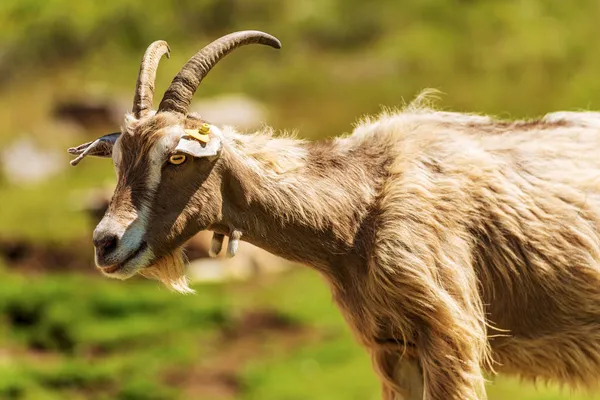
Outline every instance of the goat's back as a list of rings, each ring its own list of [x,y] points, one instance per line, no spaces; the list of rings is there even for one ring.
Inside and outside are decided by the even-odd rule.
[[[350,139],[359,143],[387,143],[396,154],[387,183],[382,190],[382,208],[374,252],[386,253],[381,259],[389,260],[395,248],[425,254],[432,248],[431,276],[451,293],[462,289],[454,288],[457,268],[473,269],[477,280],[477,301],[484,305],[489,337],[494,359],[502,365],[498,368],[533,377],[538,376],[576,383],[591,383],[600,372],[600,113],[554,113],[536,121],[504,122],[481,116],[409,108],[404,111],[385,115],[359,125]],[[454,245],[468,248],[469,256],[452,251]],[[401,261],[395,268],[404,268]],[[444,266],[445,258],[452,262]]]

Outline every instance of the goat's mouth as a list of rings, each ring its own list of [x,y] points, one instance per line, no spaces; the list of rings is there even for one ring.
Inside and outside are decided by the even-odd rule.
[[[143,265],[134,265],[143,253],[148,249],[148,245],[146,241],[143,241],[140,246],[123,261],[120,263],[104,267],[98,267],[100,271],[104,274],[108,276],[117,274],[120,272],[125,272],[126,277],[133,275],[139,269],[143,267]],[[132,269],[136,271],[127,271]]]

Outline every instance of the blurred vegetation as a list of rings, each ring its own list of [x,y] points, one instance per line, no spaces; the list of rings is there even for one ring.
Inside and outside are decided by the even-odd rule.
[[[486,0],[302,0],[181,0],[177,2],[126,0],[82,1],[52,0],[2,0],[0,10],[0,150],[19,137],[32,137],[43,149],[63,149],[95,137],[101,130],[78,135],[51,116],[58,101],[98,98],[130,102],[141,55],[150,42],[163,38],[171,44],[172,58],[160,64],[156,93],[161,93],[187,58],[202,46],[222,34],[241,29],[261,29],[281,38],[284,49],[250,48],[237,51],[221,63],[202,84],[197,96],[242,92],[264,103],[271,114],[266,122],[279,129],[296,130],[299,136],[315,139],[349,132],[360,115],[377,112],[381,106],[399,106],[429,86],[446,93],[440,100],[440,108],[495,114],[505,118],[530,117],[560,109],[600,109],[600,3],[596,0]],[[259,331],[251,343],[260,350],[241,362],[234,354],[235,374],[223,377],[225,388],[241,399],[376,399],[380,393],[367,356],[354,342],[331,302],[328,290],[313,272],[301,271],[260,284],[201,286],[194,298],[169,294],[152,282],[107,282],[96,277],[51,274],[30,276],[5,268],[0,277],[0,399],[149,399],[194,398],[194,381],[200,382],[223,357],[223,340],[249,309],[263,308],[289,321],[303,333]],[[106,161],[91,160],[32,187],[11,183],[0,174],[0,236],[61,244],[92,234],[88,219],[74,208],[78,191],[112,181],[112,169]],[[490,385],[490,399],[588,399],[550,389],[534,390],[513,380],[501,379]]]
[[[126,400],[211,399],[200,394],[215,393],[214,399],[267,400],[362,400],[379,398],[379,388],[368,357],[356,344],[330,299],[329,291],[314,272],[301,270],[281,276],[273,277],[259,284],[198,285],[195,297],[186,297],[167,292],[151,282],[138,280],[118,283],[81,276],[65,276],[25,277],[1,272],[3,287],[0,297],[0,399],[52,400],[57,399],[122,399]],[[489,385],[490,400],[514,399],[527,400],[592,399],[564,391],[564,398],[556,388],[534,390],[511,379],[501,378]],[[267,310],[276,323],[251,324],[242,317],[256,310]],[[217,369],[217,387],[208,380]]]

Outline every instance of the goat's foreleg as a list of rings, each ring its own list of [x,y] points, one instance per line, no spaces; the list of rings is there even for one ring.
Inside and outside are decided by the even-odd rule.
[[[382,385],[382,400],[423,400],[423,395],[424,391],[423,386],[424,383],[422,370],[417,359],[409,356],[398,351],[391,351],[387,349],[377,349],[373,351],[373,360],[380,373],[386,377],[386,381],[393,381],[396,385],[390,386],[385,380]]]
[[[389,235],[392,239],[383,240],[378,243],[378,252],[371,267],[372,275],[371,308],[377,310],[380,318],[395,331],[407,336],[414,346],[414,351],[423,375],[423,400],[478,400],[486,398],[481,365],[486,362],[487,348],[486,327],[475,274],[470,262],[470,254],[468,246],[458,238],[446,243],[433,239],[428,243],[414,239]],[[406,389],[407,366],[398,357],[391,373],[383,374],[383,378],[391,389],[396,391],[396,400],[403,399],[402,391]],[[390,370],[392,361],[389,356],[378,359],[380,371]]]

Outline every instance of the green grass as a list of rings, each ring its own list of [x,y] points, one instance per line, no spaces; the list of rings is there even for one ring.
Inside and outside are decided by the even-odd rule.
[[[71,168],[47,181],[33,185],[0,185],[0,196],[3,204],[0,208],[0,236],[25,238],[36,241],[54,241],[58,242],[89,235],[89,221],[84,213],[80,209],[84,198],[85,190],[94,188],[105,183],[109,184],[113,183],[112,168],[107,161],[95,160],[86,165],[82,165],[77,168]]]
[[[255,338],[253,355],[244,357],[242,352],[234,370],[240,383],[237,398],[245,400],[319,400],[378,399],[379,386],[371,367],[369,356],[356,344],[330,299],[329,290],[314,271],[298,270],[260,282],[224,285],[197,285],[195,296],[181,296],[166,291],[153,282],[144,281],[116,282],[84,276],[60,275],[41,277],[24,277],[5,272],[1,274],[4,289],[0,294],[0,349],[3,356],[0,363],[0,399],[163,399],[186,398],[185,385],[175,385],[165,378],[175,371],[182,375],[198,367],[210,372],[212,364],[218,365],[220,355],[231,350],[221,337],[247,310],[266,309],[290,319],[311,334],[291,346],[285,342],[286,332],[259,332]],[[514,398],[525,400],[593,399],[543,387],[538,390],[502,377],[489,386],[491,400]]]
[[[122,284],[81,276],[60,275],[47,277],[26,277],[3,273],[2,278],[5,288],[0,296],[3,340],[2,346],[8,353],[10,362],[0,366],[0,398],[16,393],[15,398],[37,398],[42,393],[49,398],[78,391],[87,393],[85,398],[103,398],[108,395],[118,398],[172,398],[174,389],[169,388],[157,380],[163,370],[174,366],[183,367],[197,361],[203,352],[202,341],[208,342],[211,334],[228,323],[231,318],[222,287],[205,287],[195,297],[181,297],[165,291],[154,283],[135,281]]]

